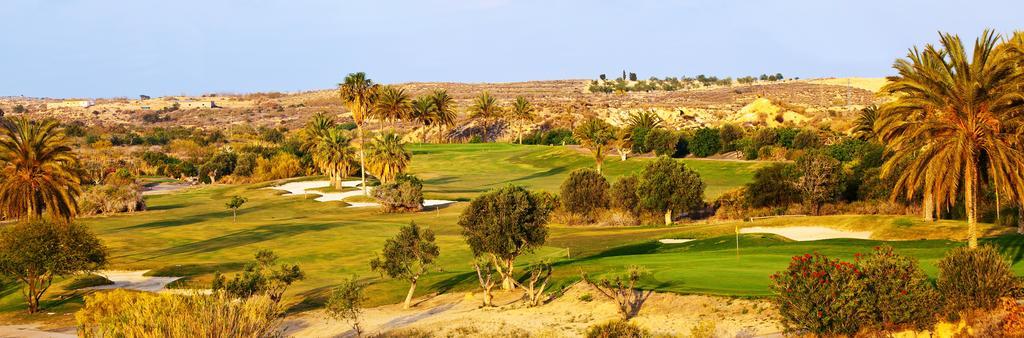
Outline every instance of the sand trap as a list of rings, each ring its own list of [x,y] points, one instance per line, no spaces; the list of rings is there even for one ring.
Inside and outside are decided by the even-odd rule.
[[[694,241],[694,239],[660,239],[659,242],[665,244],[677,244],[686,243],[692,241]]]
[[[144,274],[150,270],[142,270],[138,271],[99,271],[94,273],[103,276],[115,283],[113,284],[87,288],[93,290],[118,289],[123,289],[153,292],[158,292],[165,289],[168,284],[182,277],[164,277],[144,276]]]
[[[753,233],[768,233],[778,235],[798,241],[809,241],[839,238],[870,239],[872,231],[849,231],[817,226],[798,226],[796,227],[752,227],[740,229],[740,233],[746,234]]]
[[[281,190],[289,192],[283,196],[311,194],[321,195],[313,200],[320,202],[341,201],[348,198],[362,195],[363,191],[360,189],[342,192],[322,192],[309,189],[323,188],[331,186],[330,181],[324,180],[322,181],[310,181],[292,182],[277,186],[265,188],[266,189]],[[454,203],[454,201],[444,200],[424,200],[423,206],[427,207],[444,205]],[[375,207],[380,204],[370,202],[346,202],[349,207]],[[361,185],[361,181],[342,181],[342,187],[357,188]]]

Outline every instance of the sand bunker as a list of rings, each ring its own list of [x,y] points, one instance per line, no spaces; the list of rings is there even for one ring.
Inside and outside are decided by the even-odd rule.
[[[144,276],[144,274],[150,270],[142,270],[138,271],[99,271],[94,273],[105,277],[115,283],[110,285],[105,285],[88,288],[93,290],[116,289],[123,289],[153,292],[158,292],[164,289],[170,283],[182,277],[164,277]]]
[[[740,233],[746,234],[753,233],[766,233],[778,235],[798,241],[810,241],[828,239],[841,238],[870,239],[872,231],[849,231],[817,226],[798,226],[796,227],[752,227],[740,229]]]
[[[659,242],[665,244],[679,244],[689,242],[695,240],[693,239],[660,239]]]
[[[281,190],[289,192],[285,196],[312,194],[321,195],[313,200],[320,202],[341,201],[348,198],[363,195],[362,189],[340,192],[323,192],[309,189],[327,188],[331,186],[330,181],[323,181],[308,181],[292,182],[272,187],[265,188],[268,189]],[[443,200],[424,200],[423,205],[425,207],[438,206],[452,203],[455,201]],[[346,202],[351,207],[375,207],[379,204],[371,202]],[[352,188],[359,188],[361,181],[343,181],[341,187]]]

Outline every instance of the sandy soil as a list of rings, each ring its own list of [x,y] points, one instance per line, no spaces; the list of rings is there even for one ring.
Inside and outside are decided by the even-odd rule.
[[[330,186],[330,181],[310,181],[292,182],[277,186],[266,188],[267,189],[281,190],[289,192],[284,196],[311,194],[316,194],[321,196],[313,200],[321,202],[341,201],[350,197],[358,196],[363,194],[362,190],[356,190],[341,192],[322,192],[309,189],[324,188]],[[423,205],[425,207],[437,206],[452,203],[455,201],[441,200],[424,200]],[[374,207],[379,205],[377,203],[367,202],[346,202],[351,207]],[[343,187],[356,188],[360,186],[361,181],[345,181],[341,183]]]
[[[811,226],[797,226],[795,227],[757,227],[741,228],[739,232],[744,234],[751,233],[768,233],[778,235],[798,241],[810,241],[826,239],[840,238],[871,239],[872,231],[855,231],[839,230],[827,227]]]
[[[668,239],[660,239],[659,242],[665,244],[678,244],[690,242],[690,241],[694,241],[696,239],[679,239],[672,238]]]
[[[130,271],[107,271],[106,270],[96,272],[97,275],[102,275],[115,283],[110,285],[105,285],[87,288],[93,290],[120,289],[124,289],[153,292],[161,292],[170,283],[182,277],[162,277],[144,276],[144,274],[150,270]]]
[[[431,332],[436,336],[462,337],[489,336],[526,331],[535,336],[548,337],[580,337],[590,325],[619,318],[614,304],[587,285],[578,284],[568,289],[564,295],[536,308],[527,307],[519,300],[520,292],[498,293],[494,308],[480,308],[479,294],[460,293],[440,295],[421,300],[413,309],[403,310],[399,304],[366,309],[361,323],[367,332],[375,333],[413,329]],[[692,328],[701,323],[713,323],[719,336],[772,336],[781,331],[773,307],[764,300],[749,300],[697,295],[680,295],[665,293],[650,293],[640,312],[632,321],[657,334],[688,334]],[[289,318],[285,323],[287,335],[297,337],[353,337],[349,323],[331,319],[322,311],[312,311]],[[579,298],[587,293],[594,299],[586,303]]]

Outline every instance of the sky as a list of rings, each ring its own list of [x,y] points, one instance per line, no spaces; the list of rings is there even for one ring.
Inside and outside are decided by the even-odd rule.
[[[939,31],[953,33],[971,41],[987,27],[1004,34],[1024,28],[1024,1],[869,0],[849,1],[806,0],[742,1],[462,0],[356,1],[330,0],[92,0],[0,0],[0,96],[63,97],[104,97],[306,90],[332,88],[349,72],[363,71],[379,84],[420,81],[487,82],[593,78],[604,72],[613,78],[625,70],[643,78],[698,75],[737,76],[782,73],[788,77],[880,77],[892,74],[891,64],[911,47],[937,42]]]

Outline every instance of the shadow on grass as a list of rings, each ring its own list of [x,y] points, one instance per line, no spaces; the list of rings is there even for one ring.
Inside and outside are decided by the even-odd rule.
[[[306,232],[319,231],[324,231],[347,225],[349,223],[331,223],[329,224],[283,224],[269,225],[256,228],[243,230],[204,240],[171,247],[147,252],[115,257],[120,258],[135,256],[143,257],[139,261],[149,260],[171,255],[207,253],[229,248],[267,241],[279,238],[295,236]]]
[[[995,244],[1003,255],[1010,259],[1013,266],[1024,260],[1024,235],[1016,234],[1006,235],[988,239],[982,239],[982,243],[988,243]]]
[[[476,274],[473,270],[469,272],[455,274],[443,280],[438,281],[430,285],[430,287],[436,290],[438,294],[441,294],[449,292],[457,286],[468,281],[475,280],[476,278]]]
[[[492,184],[490,185],[497,185],[517,182],[552,176],[566,172],[569,168],[566,166],[558,166],[542,172],[537,172],[529,175],[514,179],[498,183]]]
[[[185,207],[185,205],[181,203],[176,204],[160,205],[159,205],[147,208],[146,211],[157,211],[170,210],[177,209]]]
[[[318,288],[312,289],[299,294],[297,295],[303,299],[301,301],[289,307],[285,312],[287,314],[292,314],[316,309],[324,307],[334,286],[324,286]]]

